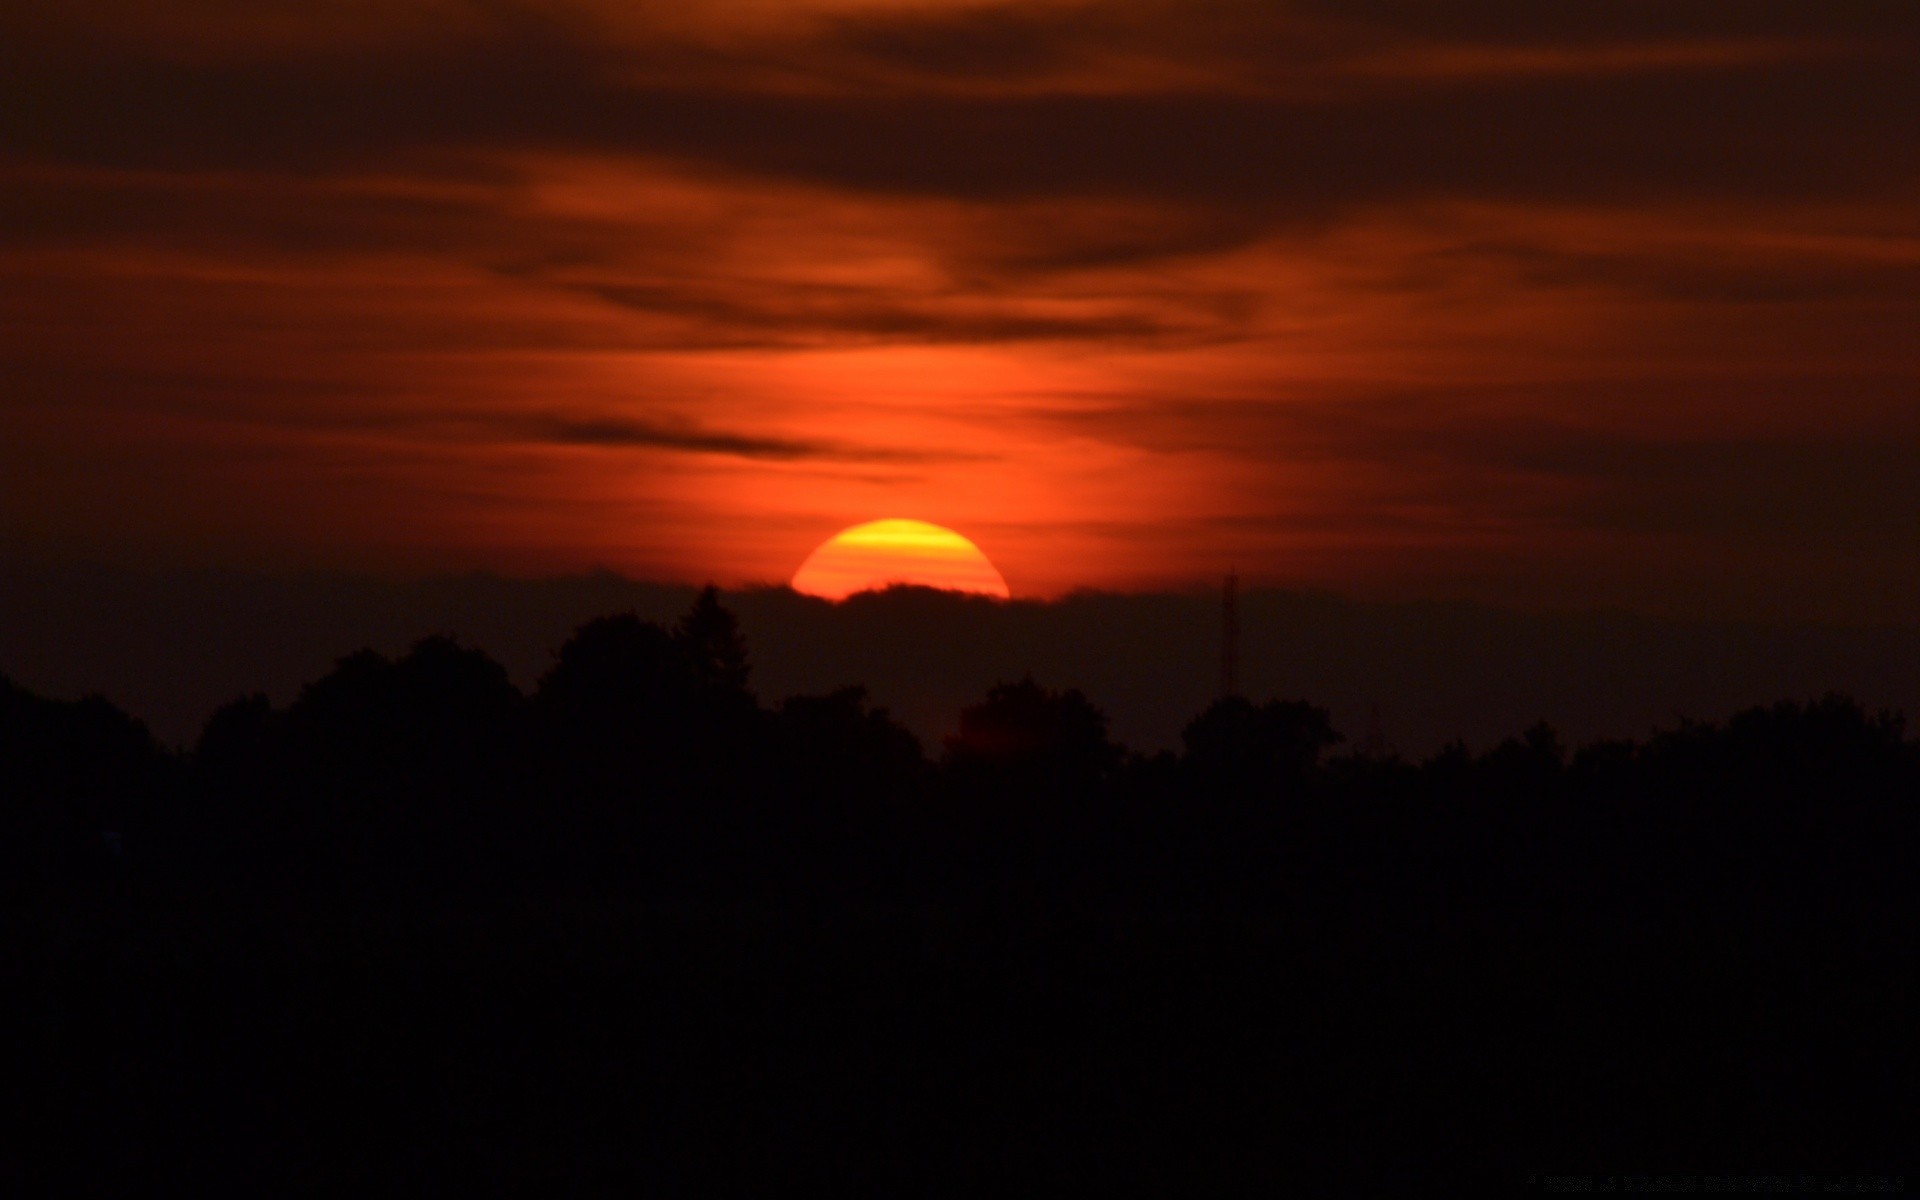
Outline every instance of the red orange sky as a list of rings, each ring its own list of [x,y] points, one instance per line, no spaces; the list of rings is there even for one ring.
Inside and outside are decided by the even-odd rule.
[[[1020,595],[1189,586],[1235,567],[1254,584],[1689,613],[1914,622],[1920,592],[1920,8],[1883,4],[1218,3],[733,0],[724,3],[86,1],[0,15],[0,554],[169,564],[547,573],[602,566],[664,580],[781,581],[833,531],[881,516],[931,520],[972,537]]]

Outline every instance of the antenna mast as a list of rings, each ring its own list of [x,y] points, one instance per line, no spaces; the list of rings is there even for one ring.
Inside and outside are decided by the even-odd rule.
[[[1223,595],[1223,617],[1221,663],[1221,693],[1224,698],[1239,695],[1238,678],[1238,644],[1239,638],[1238,583],[1237,573],[1231,570],[1225,580]]]

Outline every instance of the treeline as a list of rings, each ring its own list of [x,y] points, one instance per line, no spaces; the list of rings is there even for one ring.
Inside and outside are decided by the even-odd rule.
[[[1898,719],[1831,696],[1570,751],[1543,725],[1476,755],[1458,744],[1421,763],[1350,746],[1311,703],[1223,698],[1193,719],[1178,754],[1130,754],[1086,697],[1024,680],[993,687],[933,754],[857,688],[761,704],[735,621],[710,589],[672,629],[620,615],[582,625],[529,695],[481,651],[432,637],[399,658],[353,654],[282,709],[250,696],[217,711],[190,752],[169,754],[105,701],[49,702],[0,680],[0,854],[20,913],[42,1121],[95,1123],[145,1162],[265,1184],[401,1173],[678,1184],[718,1176],[1071,1180],[1430,1179],[1443,1170],[1492,1169],[1516,1183],[1542,1170],[1888,1167],[1908,1154],[1920,751]],[[215,1150],[207,1123],[239,1123],[246,1144]]]

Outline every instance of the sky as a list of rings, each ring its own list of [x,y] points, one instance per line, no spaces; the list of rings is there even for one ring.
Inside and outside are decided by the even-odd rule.
[[[1695,617],[1920,625],[1920,6],[1874,2],[1650,2],[1158,0],[618,0],[67,0],[0,13],[0,555],[16,560],[266,571],[574,573],[600,567],[663,582],[779,583],[835,530],[886,517],[946,524],[980,545],[1017,597],[1196,588],[1235,568],[1250,585]]]

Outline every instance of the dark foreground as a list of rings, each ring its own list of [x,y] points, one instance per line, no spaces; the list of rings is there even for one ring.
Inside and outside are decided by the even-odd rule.
[[[0,763],[16,1018],[9,1086],[30,1116],[10,1132],[12,1170],[66,1187],[179,1179],[262,1194],[605,1183],[700,1191],[731,1182],[1170,1187],[1223,1183],[1523,1183],[1532,1173],[1902,1171],[1914,1152],[1915,862],[1920,756],[1897,722],[1839,700],[1776,707],[1567,755],[1544,728],[1475,757],[1457,749],[1420,765],[1342,750],[1319,709],[1225,700],[1194,721],[1181,757],[1127,757],[1079,695],[1011,684],[968,711],[937,763],[857,693],[756,704],[731,622],[709,599],[672,632],[617,618],[584,627],[530,698],[480,653],[432,640],[401,661],[353,657],[284,711],[247,699],[218,713],[191,756],[167,756],[105,703],[53,704],[0,683]]]

